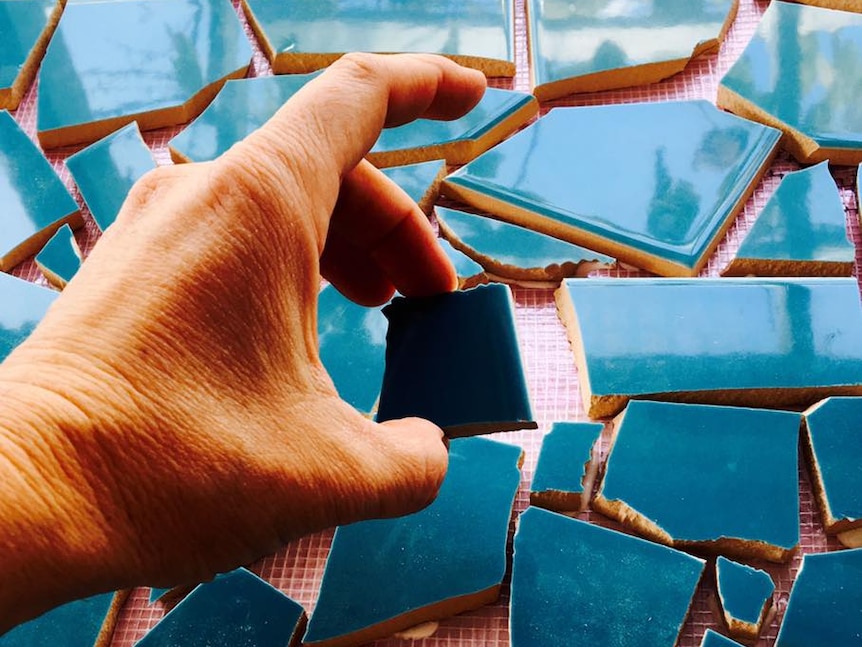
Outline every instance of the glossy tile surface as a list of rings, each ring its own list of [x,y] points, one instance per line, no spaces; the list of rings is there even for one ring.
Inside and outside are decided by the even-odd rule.
[[[543,439],[530,490],[532,500],[534,494],[549,493],[559,493],[565,495],[575,495],[580,508],[580,496],[584,489],[584,479],[587,473],[587,466],[591,460],[593,447],[602,432],[603,425],[595,423],[577,423],[555,422],[550,432]]]
[[[80,250],[75,240],[74,234],[68,225],[63,225],[52,237],[41,251],[36,255],[35,260],[37,264],[52,285],[62,289],[74,276],[81,267],[81,259]]]
[[[710,629],[707,629],[701,642],[700,647],[743,647],[740,644]]]
[[[382,169],[382,173],[397,184],[426,212],[430,211],[437,196],[439,184],[446,172],[446,164],[444,160],[433,160],[431,161]]]
[[[549,232],[657,273],[693,275],[717,243],[717,238],[741,207],[740,203],[752,188],[778,142],[779,132],[720,111],[706,101],[693,101],[553,109],[549,114],[446,178],[444,192],[501,218]],[[621,149],[626,149],[625,191],[619,191],[619,178],[608,170],[618,167]]]
[[[862,385],[862,328],[858,286],[854,279],[722,279],[568,280],[557,294],[557,302],[572,337],[576,333],[584,350],[588,375],[581,373],[582,386],[595,398],[644,396],[656,393],[671,399],[676,392],[696,393],[700,401],[708,402],[732,396],[734,402],[751,405],[762,402],[777,406],[813,404],[828,392],[859,392]],[[618,401],[611,414],[624,405]],[[574,323],[571,302],[578,318]]]
[[[383,310],[389,321],[385,371],[377,418],[379,422],[416,415],[430,420],[452,435],[513,429],[535,428],[515,331],[512,298],[508,287],[496,284],[460,292],[425,298],[396,298]]]
[[[27,338],[42,319],[50,306],[59,294],[57,292],[6,274],[0,273],[0,363],[16,347]]]
[[[208,161],[214,159],[266,123],[282,105],[309,81],[319,74],[260,77],[227,81],[213,101],[195,120],[169,142],[171,153],[175,161]]]
[[[793,585],[789,601],[775,645],[779,647],[811,647],[815,645],[853,647],[862,646],[862,548],[822,554],[808,554],[803,559],[802,566]]]
[[[321,292],[318,299],[318,336],[320,356],[341,397],[364,414],[371,414],[379,396],[384,373],[386,346],[387,321],[380,308],[368,308],[356,304],[342,295],[329,284]]]
[[[173,589],[170,588],[150,588],[149,601],[151,605],[161,599],[167,593]]]
[[[612,0],[576,4],[567,0],[528,0],[531,60],[533,64],[533,79],[536,86],[542,86],[569,79],[572,85],[550,93],[537,87],[537,95],[544,99],[562,95],[575,90],[588,91],[654,82],[679,71],[695,53],[717,49],[720,36],[731,12],[735,13],[735,0],[693,0],[675,3],[630,2],[622,3]],[[609,79],[603,83],[592,75],[611,74],[625,78]],[[643,66],[663,66],[663,70],[637,69]]]
[[[93,647],[102,632],[114,599],[114,593],[109,593],[71,602],[56,608],[33,620],[17,627],[0,637],[0,647],[33,647],[37,645],[62,645],[62,647]]]
[[[716,574],[719,597],[726,623],[730,626],[731,633],[735,634],[734,625],[738,624],[750,627],[749,637],[755,638],[759,632],[760,626],[771,603],[775,587],[773,580],[765,571],[732,561],[720,556],[716,559]]]
[[[58,0],[0,0],[0,33],[3,37],[0,41],[0,108],[16,109],[20,96],[13,101],[12,91],[14,83],[17,86],[24,67],[45,29],[49,24],[52,14],[58,3]]]
[[[143,140],[136,123],[131,123],[112,134],[67,158],[65,162],[76,183],[100,230],[104,231],[114,222],[124,201],[135,182],[146,173],[157,167],[152,153]]]
[[[313,644],[337,637],[354,635],[358,640],[341,644],[363,644],[380,635],[372,629],[376,626],[413,611],[412,622],[390,626],[389,633],[441,616],[433,611],[435,605],[463,598],[464,602],[449,614],[484,605],[495,599],[506,569],[506,543],[513,503],[520,479],[521,448],[480,438],[454,439],[450,446],[448,471],[436,501],[420,512],[399,518],[367,521],[341,527],[336,530],[316,606],[304,638],[304,644]],[[469,605],[469,597],[483,598]]]
[[[488,279],[484,272],[484,268],[469,257],[453,247],[445,238],[438,238],[438,242],[455,268],[459,281],[460,289],[468,289],[480,284],[488,283]]]
[[[561,645],[613,645],[617,647],[671,647],[675,645],[704,566],[704,561],[678,551],[588,523],[530,506],[520,517],[514,543],[510,620],[511,647],[557,647]]]
[[[180,107],[205,88],[247,67],[251,58],[251,48],[229,0],[125,0],[121,2],[69,2],[46,54],[39,75],[38,112],[38,131],[50,131],[105,120]],[[170,123],[181,123],[194,115],[183,115]]]
[[[15,249],[41,233],[46,241],[50,234],[43,234],[45,230],[53,230],[63,222],[75,219],[80,223],[77,205],[45,157],[20,128],[7,111],[0,111],[0,206],[0,270],[8,270],[26,257],[28,253],[20,253]]]

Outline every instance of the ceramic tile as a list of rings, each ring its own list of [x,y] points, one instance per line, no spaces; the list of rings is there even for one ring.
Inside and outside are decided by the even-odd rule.
[[[9,270],[39,250],[62,224],[67,223],[76,228],[84,224],[77,205],[45,157],[31,141],[7,111],[0,111],[0,221],[0,272]]]
[[[758,637],[766,617],[772,605],[772,597],[775,590],[775,585],[770,575],[764,571],[720,557],[716,560],[716,577],[719,599],[725,622],[732,636],[741,640],[755,641]]]
[[[39,63],[62,10],[62,2],[58,0],[0,0],[0,33],[4,36],[0,43],[0,109],[16,110],[27,88],[32,81]]]
[[[862,395],[862,327],[856,324],[862,318],[857,281],[839,278],[788,279],[727,278],[721,279],[613,279],[567,280],[556,294],[559,313],[565,323],[576,359],[584,404],[592,418],[608,417],[620,411],[631,397],[708,403],[779,407],[808,406],[829,395]]]
[[[151,605],[156,602],[163,598],[166,594],[172,590],[171,588],[151,588],[150,593],[148,599]]]
[[[716,51],[736,13],[737,0],[691,0],[687,2],[620,2],[613,0],[579,3],[562,0],[528,0],[530,51],[535,95],[543,101],[575,92],[591,92],[657,82],[681,71],[692,57]]]
[[[555,286],[565,277],[585,276],[591,271],[612,266],[615,261],[609,257],[535,231],[488,217],[479,216],[452,209],[437,207],[436,212],[441,233],[455,247],[483,266],[489,275],[502,282],[531,286]]]
[[[851,276],[855,256],[855,247],[848,237],[844,206],[836,184],[829,171],[827,161],[817,165],[785,176],[741,244],[735,258],[721,274],[731,276],[810,276],[814,275]]]
[[[52,237],[35,257],[35,262],[51,284],[58,289],[63,289],[67,283],[71,280],[80,268],[82,260],[81,253],[72,230],[68,225],[63,225]]]
[[[770,3],[746,49],[720,82],[717,105],[739,114],[781,128],[787,136],[783,144],[801,162],[818,162],[828,159],[834,164],[848,165],[862,163],[862,114],[855,107],[855,95],[849,90],[862,82],[862,15],[784,2],[776,0]]]
[[[630,264],[659,274],[689,276],[699,272],[770,162],[780,135],[779,131],[721,112],[705,100],[554,109],[535,123],[449,176],[444,182],[442,191],[496,217],[605,253]],[[626,150],[625,191],[620,190],[620,175],[608,171],[619,167],[621,150]]]
[[[197,115],[210,101],[226,78],[244,76],[251,59],[252,50],[229,0],[131,0],[96,2],[73,1],[68,3],[44,58],[39,74],[38,113],[37,124],[40,142],[47,148],[64,145],[91,142],[134,120],[145,130],[184,123]]]
[[[480,69],[490,76],[513,76],[515,72],[514,56],[513,7],[509,0],[461,0],[457,2],[426,2],[422,0],[356,0],[336,3],[299,0],[276,2],[269,0],[242,0],[245,11],[276,73],[308,72],[328,65],[347,52],[361,51],[383,53],[434,53],[446,55],[462,64]]]
[[[270,76],[227,81],[209,106],[188,126],[168,142],[171,155],[175,162],[196,162],[213,160],[225,152],[232,146],[265,124],[278,110],[285,103],[318,73],[304,75]]]
[[[135,182],[156,166],[152,153],[143,140],[137,125],[133,122],[90,146],[67,158],[65,162],[100,230],[104,231],[114,222],[124,201]]]
[[[710,629],[707,630],[699,647],[743,647],[742,645]]]
[[[862,12],[862,0],[792,0],[795,2],[808,5],[817,6],[830,9],[835,9],[845,11],[849,11]]]
[[[829,553],[806,555],[791,591],[790,598],[776,642],[775,647],[810,647],[814,645],[852,647],[862,646],[862,548]]]
[[[50,306],[59,294],[54,291],[12,276],[0,273],[0,362],[28,337],[42,319]]]
[[[814,489],[819,505],[826,531],[830,533],[843,532],[856,528],[862,528],[862,471],[859,464],[859,458],[862,454],[862,431],[855,423],[862,411],[862,398],[838,398],[825,399],[805,413],[804,437],[803,446],[807,453]]]
[[[439,243],[455,269],[459,282],[459,289],[463,290],[467,290],[482,284],[488,283],[489,279],[485,273],[484,268],[469,257],[453,247],[445,238],[438,238]]]
[[[673,647],[681,630],[704,567],[702,560],[678,551],[588,523],[530,506],[520,517],[515,537],[511,592],[510,629],[512,647],[556,647],[560,645],[613,645],[617,647]]]
[[[538,114],[538,104],[533,96],[525,93],[489,87],[478,104],[467,114],[458,119],[447,121],[420,119],[401,126],[385,129],[366,158],[378,167],[386,167],[444,158],[450,165],[465,164],[499,142]]]
[[[563,512],[578,512],[586,509],[595,477],[595,469],[591,469],[593,448],[603,429],[602,424],[556,422],[549,433],[543,439],[531,486],[530,497],[531,504],[548,509]]]
[[[426,298],[396,298],[383,310],[389,321],[384,379],[377,416],[378,421],[417,416],[431,420],[451,436],[528,428],[535,428],[514,324],[513,303],[509,288],[497,284]]]
[[[402,188],[426,214],[430,214],[434,203],[438,196],[440,183],[447,172],[445,160],[433,160],[426,162],[383,169],[383,173]]]
[[[318,301],[318,336],[320,356],[341,397],[364,414],[369,415],[373,412],[380,392],[385,364],[387,321],[380,308],[368,308],[356,304],[342,295],[329,284],[321,291]]]
[[[365,521],[336,529],[316,606],[303,641],[304,645],[360,645],[427,621],[449,616],[493,602],[497,599],[506,568],[506,544],[513,504],[520,480],[519,466],[522,456],[520,447],[479,438],[453,440],[450,446],[448,471],[436,500],[420,512],[399,518]]]
[[[137,643],[137,647],[199,647],[245,645],[260,647],[288,647],[298,643],[305,621],[305,613],[302,607],[268,583],[243,568],[218,576],[211,582],[200,585],[173,609],[147,634]]]

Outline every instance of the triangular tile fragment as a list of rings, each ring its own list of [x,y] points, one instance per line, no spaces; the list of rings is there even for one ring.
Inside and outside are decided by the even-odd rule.
[[[50,306],[58,296],[56,292],[12,276],[0,273],[0,362],[28,337],[42,319]]]
[[[772,597],[775,590],[775,585],[770,575],[766,572],[719,556],[716,562],[716,577],[719,600],[729,633],[735,638],[748,641],[756,641],[760,634],[765,620],[772,606]]]
[[[456,249],[444,238],[438,238],[439,243],[444,252],[452,263],[458,277],[459,285],[459,290],[467,290],[486,283],[491,282],[485,273],[484,268],[462,252]]]
[[[62,290],[80,269],[82,261],[81,251],[77,244],[74,234],[68,225],[63,225],[46,244],[44,248],[36,255],[35,260],[39,268],[53,286]]]
[[[595,423],[574,423],[556,422],[543,440],[530,491],[530,501],[532,505],[560,512],[577,512],[585,510],[590,498],[598,467],[597,463],[593,461],[593,448],[603,429],[603,425]]]
[[[731,639],[721,635],[710,629],[707,629],[701,642],[699,647],[743,647],[742,645]]]
[[[440,184],[447,171],[445,160],[433,160],[427,162],[386,168],[382,170],[385,175],[401,187],[417,204],[424,213],[430,214],[434,202],[437,198]]]

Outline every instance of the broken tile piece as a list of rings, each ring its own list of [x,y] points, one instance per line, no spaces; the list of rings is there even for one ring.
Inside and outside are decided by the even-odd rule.
[[[845,11],[849,11],[862,12],[862,0],[791,0],[797,3],[821,7],[829,9],[835,9]]]
[[[711,629],[707,629],[701,642],[700,647],[743,647],[742,645],[731,639],[721,635]]]
[[[120,2],[72,2],[68,3],[44,58],[39,74],[37,129],[40,142],[46,148],[95,141],[135,119],[144,130],[181,124],[191,120],[207,105],[226,79],[244,76],[253,52],[230,0],[124,0]]]
[[[721,273],[727,276],[851,276],[855,257],[855,247],[848,238],[845,211],[838,189],[829,171],[827,161],[815,166],[786,174],[740,246],[735,257]]]
[[[148,600],[152,604],[158,601],[164,597],[168,593],[172,590],[170,587],[168,588],[151,588]]]
[[[82,257],[72,229],[65,223],[46,244],[44,248],[36,255],[35,262],[48,280],[55,287],[62,290],[73,277],[81,267]]]
[[[862,430],[857,423],[862,412],[862,398],[833,397],[820,402],[804,413],[803,447],[808,459],[812,483],[827,533],[844,533],[857,529],[862,530],[862,469],[858,460],[862,454]]]
[[[716,52],[736,14],[738,3],[734,0],[693,0],[681,3],[621,3],[610,0],[586,3],[574,3],[567,0],[529,0],[528,5],[529,42],[535,95],[541,102],[577,92],[593,92],[657,82],[681,71],[692,58],[708,53]]]
[[[802,566],[792,587],[790,597],[776,642],[775,647],[798,647],[827,646],[862,647],[862,548],[819,554],[808,554],[803,557]]]
[[[84,224],[77,205],[45,157],[21,129],[9,113],[0,109],[0,206],[0,271],[8,271],[28,257],[39,251],[59,227],[67,223],[76,229]]]
[[[617,647],[675,647],[704,566],[704,561],[676,550],[531,506],[520,516],[515,537],[511,592],[510,629],[512,647],[557,647],[561,645],[613,645]]]
[[[257,647],[293,647],[298,645],[305,623],[305,612],[300,605],[265,581],[245,569],[241,568],[218,576],[212,581],[198,586],[137,643],[135,647],[231,647],[241,645],[253,645]]]
[[[243,0],[244,11],[276,74],[307,72],[327,66],[347,52],[400,53],[433,53],[445,55],[464,65],[480,69],[489,76],[513,76],[515,72],[514,54],[513,3],[494,0],[462,0],[457,3],[429,3],[422,0],[399,0],[395,2],[358,1],[347,3],[324,3],[293,0],[274,2],[267,0]]]
[[[855,107],[848,89],[862,83],[862,14],[837,11],[775,0],[769,4],[758,25],[757,31],[742,54],[722,79],[718,91],[718,106],[733,112],[783,130],[786,136],[783,146],[802,163],[828,161],[838,165],[855,165],[862,162],[862,115]]]
[[[84,149],[68,157],[65,162],[100,230],[104,231],[114,222],[124,201],[135,182],[156,166],[152,153],[143,140],[135,121]]]
[[[679,548],[689,548],[735,556],[784,562],[790,559],[799,542],[800,507],[798,489],[798,437],[801,418],[799,413],[717,406],[634,401],[614,420],[614,435],[603,481],[593,503],[593,508],[652,540]]]
[[[759,636],[765,620],[772,606],[772,597],[775,590],[774,582],[767,572],[718,556],[716,563],[716,578],[719,599],[726,625],[731,636],[740,640],[755,641]]]
[[[437,159],[445,159],[449,165],[465,164],[498,143],[533,117],[538,114],[538,102],[531,94],[489,87],[478,104],[464,116],[450,121],[419,119],[403,125],[384,129],[366,158],[378,167],[387,167]]]
[[[590,418],[602,418],[617,414],[631,397],[748,406],[792,407],[809,406],[828,395],[862,395],[862,328],[856,322],[862,320],[858,285],[852,278],[724,279],[613,279],[567,280],[556,293],[559,314],[566,326],[578,369],[582,397]]]
[[[603,429],[603,425],[595,423],[577,423],[555,422],[549,434],[543,438],[541,448],[530,491],[530,503],[534,505],[558,512],[577,512],[585,510],[588,504],[596,474],[597,466],[592,460],[593,448]]]
[[[417,204],[424,213],[430,214],[434,202],[437,198],[440,184],[447,171],[445,160],[433,160],[431,161],[382,169],[383,173],[402,188]]]
[[[421,512],[398,518],[367,521],[340,527],[336,530],[316,606],[303,641],[304,645],[319,647],[361,645],[430,620],[440,619],[492,603],[497,599],[506,569],[506,543],[514,499],[519,485],[522,453],[519,447],[480,438],[454,439],[450,445],[448,471],[436,500]]]
[[[532,414],[515,330],[512,296],[507,286],[492,284],[454,293],[422,298],[395,298],[383,311],[389,321],[385,370],[377,420],[381,421],[416,416],[428,419],[444,429],[449,437],[536,427]]]
[[[445,238],[438,238],[438,242],[453,265],[456,271],[458,278],[460,290],[467,290],[475,287],[479,285],[488,283],[489,279],[485,273],[484,268],[469,257],[453,247]]]
[[[318,338],[321,361],[332,379],[341,398],[366,415],[370,415],[374,410],[380,392],[385,364],[387,321],[380,308],[371,308],[358,305],[342,295],[332,285],[327,285],[320,293],[318,299]]]
[[[0,273],[0,363],[20,344],[25,340],[40,322],[50,306],[58,296],[57,292],[9,275]]]
[[[554,109],[533,124],[447,177],[442,186],[443,193],[499,218],[601,252],[635,266],[666,276],[693,276],[699,272],[770,163],[780,136],[779,131],[722,112],[706,101],[681,101]],[[619,177],[608,170],[618,167],[621,149],[626,151],[625,191],[620,190]]]
[[[613,265],[614,261],[609,257],[535,231],[488,217],[479,216],[452,209],[437,207],[436,212],[441,233],[453,246],[479,263],[494,280],[528,286],[555,286],[565,277],[585,276],[591,271]]]

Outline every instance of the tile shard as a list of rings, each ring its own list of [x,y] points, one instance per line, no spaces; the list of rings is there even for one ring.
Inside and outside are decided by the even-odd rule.
[[[35,262],[52,286],[62,290],[73,277],[81,267],[82,259],[81,251],[77,244],[73,230],[65,223],[52,237],[35,257]]]
[[[719,556],[716,561],[716,577],[719,599],[726,625],[731,636],[737,639],[747,641],[757,641],[766,619],[772,607],[772,597],[775,590],[775,585],[770,575],[766,572],[747,565],[738,563]]]
[[[562,513],[574,513],[586,510],[598,470],[598,464],[593,455],[594,447],[602,432],[603,425],[596,423],[577,423],[555,422],[550,431],[543,439],[530,490],[530,503],[535,506]]]

